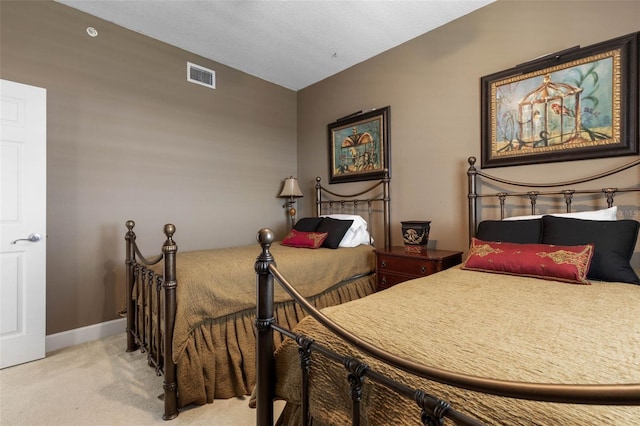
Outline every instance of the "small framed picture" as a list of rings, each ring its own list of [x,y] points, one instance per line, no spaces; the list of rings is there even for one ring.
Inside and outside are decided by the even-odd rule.
[[[389,142],[389,122],[390,106],[365,112],[359,112],[340,119],[328,125],[329,153],[329,183],[337,183],[381,179],[384,175],[386,169],[390,174]]]

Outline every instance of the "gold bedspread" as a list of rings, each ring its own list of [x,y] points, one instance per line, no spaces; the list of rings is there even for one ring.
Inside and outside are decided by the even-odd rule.
[[[549,383],[640,383],[640,285],[595,282],[588,286],[462,270],[456,267],[431,276],[403,283],[363,299],[323,310],[331,318],[360,337],[399,355],[425,364],[472,375],[508,380]],[[640,407],[595,406],[532,402],[481,394],[409,377],[406,373],[393,370],[370,358],[364,358],[371,368],[449,401],[457,410],[474,416],[486,424],[507,425],[636,425],[640,423]],[[349,425],[350,399],[343,368],[314,355],[312,359],[310,408],[315,424]],[[384,425],[419,424],[419,410],[414,402],[401,399],[388,391],[382,393],[374,383],[368,380],[363,396],[363,425]],[[298,424],[296,414],[299,408],[299,374],[297,346],[288,339],[276,351],[277,395],[289,401],[282,424]],[[301,321],[296,330],[341,353],[359,357],[351,346],[338,342],[310,316]]]
[[[261,250],[260,245],[177,253],[177,308],[173,344],[173,358],[177,365],[178,394],[179,406],[212,402],[214,398],[226,398],[249,394],[255,383],[255,338],[254,327],[256,295],[256,276],[254,265]],[[270,249],[279,268],[298,291],[320,308],[331,306],[371,294],[375,288],[375,257],[372,246],[363,246],[333,250],[321,248],[315,250],[287,247],[275,242]],[[300,308],[295,308],[288,295],[276,283],[274,294],[276,304],[276,318],[293,328],[304,315]],[[369,274],[357,280],[351,277]]]
[[[220,318],[255,307],[256,301],[256,275],[254,267],[257,256],[261,253],[260,245],[255,245],[209,250],[194,251],[178,253],[176,263],[178,285],[176,290],[177,308],[173,344],[173,360],[178,360],[185,348],[191,332],[204,321]],[[322,248],[314,250],[288,247],[276,242],[270,248],[279,269],[304,297],[314,296],[345,280],[357,275],[369,273],[376,268],[373,247],[364,245],[352,248],[343,248],[336,250]],[[276,303],[291,299],[287,293],[277,285],[273,296]]]

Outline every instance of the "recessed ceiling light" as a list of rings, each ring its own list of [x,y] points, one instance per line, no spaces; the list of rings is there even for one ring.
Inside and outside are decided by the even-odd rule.
[[[98,31],[93,27],[87,27],[86,30],[87,34],[92,37],[97,37],[98,35]]]

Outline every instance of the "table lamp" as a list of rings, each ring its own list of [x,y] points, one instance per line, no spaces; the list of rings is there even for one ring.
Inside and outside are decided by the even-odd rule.
[[[296,209],[293,207],[296,201],[296,198],[302,197],[303,195],[298,184],[297,179],[291,176],[284,180],[284,185],[279,197],[283,198],[287,198],[287,200],[283,206],[283,208],[286,208],[289,216],[290,222],[290,228],[293,228],[295,221]]]

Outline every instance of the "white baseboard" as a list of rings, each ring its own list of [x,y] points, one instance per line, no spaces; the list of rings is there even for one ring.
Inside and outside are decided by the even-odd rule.
[[[126,318],[122,318],[101,323],[79,328],[58,333],[46,336],[45,343],[45,352],[50,352],[76,345],[96,340],[126,331]]]

